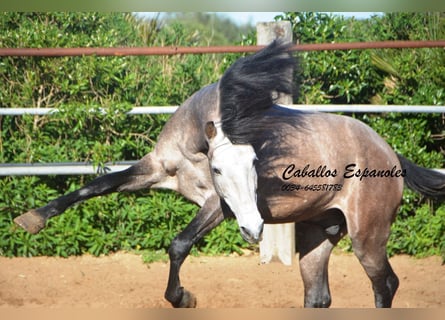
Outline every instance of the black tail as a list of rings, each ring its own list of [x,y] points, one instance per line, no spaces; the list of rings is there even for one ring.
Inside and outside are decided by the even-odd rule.
[[[406,174],[404,178],[405,185],[409,188],[419,193],[428,197],[435,198],[442,200],[445,200],[445,175],[437,171],[421,167],[411,162],[402,156],[397,154],[403,170],[405,170]]]

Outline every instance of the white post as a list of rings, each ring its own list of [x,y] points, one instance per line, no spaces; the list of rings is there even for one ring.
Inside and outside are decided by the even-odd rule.
[[[288,223],[286,224],[267,224],[264,226],[263,239],[260,243],[260,259],[261,263],[269,263],[274,257],[278,257],[281,262],[286,265],[291,265],[295,255],[295,223]],[[290,22],[286,21],[282,21],[278,22],[273,22],[257,23],[257,45],[267,45],[275,39],[282,39],[286,42],[292,42],[292,31]],[[280,95],[278,103],[286,105],[292,104],[292,97],[288,95]]]

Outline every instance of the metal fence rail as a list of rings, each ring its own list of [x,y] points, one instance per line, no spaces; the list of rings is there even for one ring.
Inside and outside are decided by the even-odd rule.
[[[324,112],[341,112],[364,113],[385,113],[389,112],[410,113],[445,113],[445,106],[399,105],[347,105],[343,104],[335,105],[325,105],[321,104],[307,105],[300,105],[295,104],[284,106],[292,109],[300,110]],[[54,108],[0,108],[0,115],[9,116],[34,115],[49,115],[52,113],[58,112],[58,110]],[[129,115],[148,114],[168,114],[173,113],[177,110],[178,106],[141,106],[139,107],[133,107],[128,113]]]
[[[37,163],[27,164],[23,163],[11,164],[0,164],[0,176],[50,175],[84,175],[109,173],[124,170],[138,161],[123,161],[114,163],[107,163],[102,167],[95,166],[91,163],[79,162],[53,163]],[[283,107],[299,110],[326,112],[342,112],[365,113],[385,113],[390,112],[413,113],[445,113],[445,106],[427,106],[363,105],[291,105]],[[0,108],[0,116],[45,115],[50,115],[58,110],[51,108]],[[127,113],[130,115],[174,113],[178,107],[176,106],[146,106],[144,107],[135,107]],[[438,170],[445,173],[445,169],[436,169]]]
[[[43,163],[21,164],[0,164],[0,176],[16,176],[39,175],[75,175],[104,174],[124,170],[137,162],[138,161],[121,161],[123,162],[107,163],[102,167],[95,166],[91,163],[74,162],[58,163]]]
[[[11,116],[34,115],[41,115],[39,116],[48,115],[58,112],[58,109],[54,108],[0,108],[0,116],[4,115],[5,116]],[[134,107],[127,113],[131,115],[144,114],[168,114],[173,113],[177,110],[178,106],[144,106],[140,107]]]
[[[99,56],[136,56],[159,55],[196,54],[244,53],[254,52],[259,50],[265,46],[249,45],[251,46],[218,46],[184,47],[178,46],[156,47],[110,47],[106,48],[94,47],[66,48],[0,48],[0,56],[13,56],[28,57],[32,56],[47,57],[88,56],[92,55]],[[380,41],[358,42],[334,43],[308,44],[296,44],[290,50],[297,51],[312,51],[335,50],[353,50],[376,49],[392,49],[415,48],[438,48],[445,47],[445,40],[416,40],[412,41]]]

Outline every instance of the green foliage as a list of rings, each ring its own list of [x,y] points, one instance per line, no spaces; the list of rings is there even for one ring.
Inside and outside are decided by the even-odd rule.
[[[218,79],[224,70],[242,55],[182,55],[172,56],[98,57],[94,56],[49,58],[39,57],[3,57],[0,61],[0,107],[55,107],[60,112],[49,116],[0,117],[0,161],[4,163],[39,163],[90,161],[98,166],[106,162],[139,159],[152,149],[169,115],[125,115],[132,106],[153,105],[179,105],[198,89]],[[149,191],[132,194],[114,194],[93,199],[69,209],[64,214],[49,221],[49,226],[37,235],[29,235],[12,223],[13,218],[28,210],[44,205],[50,200],[80,187],[93,178],[89,176],[41,176],[37,177],[0,177],[0,255],[11,256],[105,254],[118,250],[142,251],[145,262],[164,258],[172,238],[185,227],[199,209],[174,193]],[[301,91],[300,103],[411,104],[445,105],[445,52],[440,49],[403,50],[327,51],[302,53]],[[79,13],[2,13],[0,17],[0,47],[47,47],[192,46],[214,44],[232,44],[241,32],[243,44],[255,44],[255,36],[251,29],[236,29],[229,22],[212,15],[176,16],[163,24],[156,20],[144,20],[129,14]],[[395,13],[360,21],[317,13],[285,13],[276,19],[292,21],[295,39],[302,43],[420,39],[440,39],[445,37],[444,16],[436,13]],[[397,151],[424,167],[443,167],[444,123],[438,114],[385,114],[352,115],[370,124]],[[395,224],[388,248],[390,253],[405,253],[419,255],[445,253],[444,224],[444,206],[406,190],[400,214]],[[197,244],[192,253],[203,252],[207,254],[238,252],[249,245],[241,239],[235,220],[225,221]]]
[[[165,21],[166,24],[176,24],[179,22],[183,29],[186,29],[195,42],[198,42],[202,45],[231,45],[240,41],[244,34],[251,32],[254,28],[249,25],[237,25],[228,18],[214,13],[194,12],[180,13],[176,12],[167,14]]]
[[[336,51],[313,51],[301,53],[302,72],[300,76],[303,81],[300,85],[301,93],[299,103],[312,104],[369,103],[371,97],[375,95],[378,85],[379,78],[375,69],[370,67],[370,56],[365,52],[354,50],[341,50]],[[300,43],[323,43],[359,41],[360,34],[356,34],[354,31],[358,22],[354,23],[341,17],[320,13],[296,13],[290,12],[276,18],[280,20],[290,21],[293,27],[294,39]]]
[[[206,254],[214,255],[223,253],[228,254],[234,252],[242,254],[241,248],[253,248],[248,243],[243,240],[240,234],[238,226],[235,220],[224,220],[221,224],[212,231],[208,236],[203,239],[199,245],[202,252]]]
[[[388,247],[389,254],[403,253],[421,257],[441,254],[445,263],[445,205],[440,206],[434,211],[429,204],[424,204],[415,211],[417,212],[413,215],[401,212],[401,217],[393,227]]]

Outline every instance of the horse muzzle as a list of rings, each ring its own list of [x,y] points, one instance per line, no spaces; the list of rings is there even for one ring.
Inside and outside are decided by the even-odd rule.
[[[262,221],[257,228],[249,228],[244,226],[240,226],[240,232],[243,239],[248,242],[252,244],[255,244],[261,241],[262,239],[263,230],[264,224]]]

